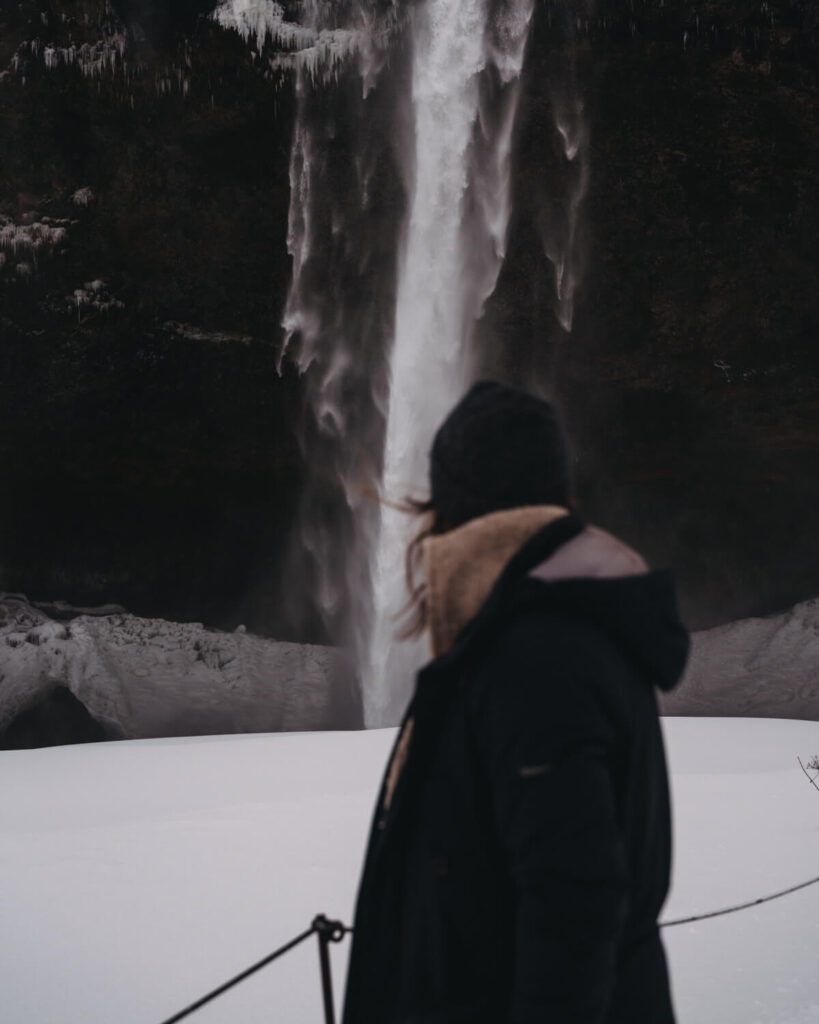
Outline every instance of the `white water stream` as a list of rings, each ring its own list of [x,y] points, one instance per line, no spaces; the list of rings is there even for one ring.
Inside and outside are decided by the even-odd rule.
[[[510,152],[519,78],[534,0],[511,0],[499,6],[487,0],[429,0],[419,11],[414,28],[413,104],[414,108],[414,182],[397,295],[396,328],[390,371],[390,391],[382,492],[388,502],[426,495],[429,450],[435,429],[468,384],[471,373],[470,342],[474,325],[495,285],[503,259],[510,207]],[[386,505],[382,509],[373,565],[375,619],[363,679],[365,718],[370,727],[394,722],[411,686],[413,672],[426,653],[420,644],[395,645],[396,617],[406,599],[403,564],[405,548],[414,525],[407,515]],[[481,77],[494,64],[502,93],[500,117],[482,117]]]
[[[473,333],[503,265],[511,206],[510,166],[520,78],[535,0],[424,0],[416,5],[353,3],[348,13],[353,23],[342,26],[322,0],[306,0],[297,26],[286,21],[283,6],[270,0],[221,0],[216,19],[257,45],[295,48],[271,58],[271,66],[287,61],[296,68],[299,105],[292,149],[289,249],[293,257],[293,276],[284,317],[287,355],[308,378],[306,388],[316,436],[307,455],[342,483],[351,525],[345,532],[328,512],[319,474],[305,492],[298,542],[317,571],[312,597],[335,643],[340,628],[358,663],[367,726],[395,724],[412,689],[414,670],[428,654],[420,644],[396,642],[396,616],[406,601],[404,554],[414,524],[406,514],[367,501],[361,482],[368,457],[377,478],[377,452],[356,453],[374,436],[360,416],[361,395],[386,418],[381,494],[389,504],[427,495],[428,454],[435,429],[474,377]],[[312,91],[317,79],[330,84],[338,69],[337,54],[345,53],[359,72],[365,98],[387,60],[392,34],[401,35],[408,20],[411,33],[411,125],[393,109],[390,130],[410,137],[398,140],[409,205],[399,242],[393,338],[384,317],[362,315],[361,297],[369,287],[375,303],[379,290],[372,265],[358,279],[349,273],[354,245],[374,237],[359,216],[369,206],[373,143],[361,110],[345,112],[345,126],[358,125],[353,187],[327,158],[336,137],[332,100]],[[390,353],[389,384],[373,362],[374,342]],[[311,54],[331,37],[335,46],[318,76]],[[360,266],[366,266],[364,250],[356,253]]]

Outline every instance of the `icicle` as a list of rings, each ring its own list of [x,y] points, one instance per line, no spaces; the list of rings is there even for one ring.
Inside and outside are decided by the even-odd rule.
[[[94,200],[94,193],[90,187],[86,186],[79,188],[73,193],[71,198],[73,203],[80,206],[86,207]]]

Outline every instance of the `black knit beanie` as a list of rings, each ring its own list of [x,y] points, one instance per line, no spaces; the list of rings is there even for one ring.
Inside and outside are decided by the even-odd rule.
[[[567,447],[554,410],[547,401],[497,382],[486,381],[475,384],[447,416],[435,435],[430,458],[431,497],[437,512],[451,529],[473,518],[504,509],[543,504],[569,505],[571,488]]]

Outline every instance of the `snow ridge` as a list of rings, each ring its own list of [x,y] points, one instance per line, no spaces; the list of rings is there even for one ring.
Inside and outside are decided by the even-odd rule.
[[[819,719],[819,598],[798,604],[785,613],[762,618],[748,618],[694,634],[690,659],[683,682],[671,693],[661,695],[661,708],[665,714],[710,715]]]
[[[120,611],[88,610],[69,621],[57,621],[19,595],[0,594],[0,730],[59,685],[66,686],[113,737],[136,738],[199,734],[320,729],[330,727],[331,683],[340,665],[339,653],[327,648],[274,641],[251,635],[240,629],[231,634],[207,629],[201,624],[140,618]]]

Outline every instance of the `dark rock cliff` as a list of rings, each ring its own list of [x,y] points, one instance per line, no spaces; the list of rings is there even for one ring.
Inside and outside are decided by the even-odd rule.
[[[293,89],[262,77],[245,42],[199,16],[194,4],[123,3],[115,8],[91,0],[22,4],[0,12],[0,65],[8,70],[0,86],[0,125],[4,154],[0,169],[0,211],[13,225],[58,224],[66,237],[33,249],[23,241],[0,268],[3,298],[0,325],[0,472],[4,493],[0,522],[2,583],[38,596],[52,595],[92,603],[114,592],[134,611],[182,619],[196,617],[229,626],[244,622],[260,631],[276,619],[278,565],[300,487],[301,458],[294,426],[299,420],[301,396],[295,373],[277,374],[281,314],[290,271],[286,246]],[[81,66],[125,33],[126,56],[100,68]],[[50,67],[30,45],[41,37],[59,50],[55,66]],[[254,609],[243,606],[250,589],[261,594]],[[59,57],[73,43],[81,52],[71,61]]]
[[[576,445],[578,490],[586,514],[629,537],[656,563],[671,563],[679,574],[686,617],[696,628],[781,608],[819,591],[819,535],[814,526],[819,490],[819,267],[814,240],[819,229],[819,7],[799,0],[746,5],[727,0],[705,3],[601,2],[591,15],[567,25],[557,4],[539,5],[523,103],[510,255],[488,318],[494,331],[511,340],[502,353],[507,372],[544,381],[563,407]],[[571,334],[556,322],[555,273],[543,255],[543,211],[570,198],[577,184],[554,129],[555,100],[561,101],[560,84],[573,75],[588,134],[588,183],[578,220],[578,288]]]
[[[292,592],[280,577],[310,461],[299,445],[305,396],[302,381],[286,361],[279,376],[280,322],[291,271],[287,250],[288,170],[294,107],[292,80],[265,70],[249,45],[206,19],[211,3],[162,4],[157,0],[27,0],[0,10],[0,230],[3,239],[0,272],[0,588],[82,603],[121,602],[137,613],[316,640],[315,629],[293,635]],[[813,526],[819,493],[819,309],[815,239],[819,230],[819,16],[814,4],[792,0],[765,3],[598,0],[596,6],[538,3],[522,97],[508,261],[487,312],[483,342],[485,368],[549,388],[563,407],[574,437],[579,495],[589,517],[625,534],[654,560],[678,568],[687,615],[696,627],[775,610],[819,591],[819,540]],[[579,165],[567,159],[554,124],[555,105],[567,102],[566,81],[581,99],[588,178],[575,225],[576,295],[571,333],[561,328],[544,232],[564,223]]]

